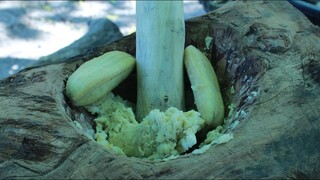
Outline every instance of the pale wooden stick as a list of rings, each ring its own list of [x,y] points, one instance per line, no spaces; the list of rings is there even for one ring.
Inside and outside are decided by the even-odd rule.
[[[175,107],[184,111],[184,96],[183,73],[183,56],[185,40],[185,28],[183,8],[183,1],[136,1],[136,14],[137,18],[136,33],[136,53],[138,82],[137,105],[137,119],[140,121],[153,109],[165,110],[170,107]]]

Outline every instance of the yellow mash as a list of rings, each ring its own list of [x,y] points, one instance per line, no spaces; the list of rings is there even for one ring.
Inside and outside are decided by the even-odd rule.
[[[186,112],[184,112],[172,107],[163,112],[156,109],[152,111],[139,124],[136,120],[132,109],[127,102],[109,92],[109,95],[104,99],[93,105],[85,107],[92,113],[97,113],[99,116],[95,119],[96,125],[96,131],[95,138],[97,142],[119,154],[125,154],[129,156],[140,157],[146,157],[152,159],[159,159],[168,157],[173,155],[177,155],[184,152],[197,143],[195,134],[200,128],[204,124],[204,120],[200,118],[200,113],[193,110]]]

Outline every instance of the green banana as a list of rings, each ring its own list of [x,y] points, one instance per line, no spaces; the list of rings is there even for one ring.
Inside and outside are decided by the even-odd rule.
[[[201,51],[194,47],[195,46],[190,45],[185,49],[184,54],[184,63],[191,83],[191,87],[193,92],[197,109],[201,115],[201,117],[205,120],[205,124],[216,127],[222,124],[224,116],[224,107],[223,100],[221,94],[217,77],[212,66],[207,58]]]
[[[135,66],[135,58],[127,53],[119,51],[111,51],[93,59],[85,63],[78,68],[69,78],[66,85],[66,91],[67,95],[71,100],[74,105],[78,106],[82,106],[91,104],[97,101],[106,95],[111,91],[131,73]]]

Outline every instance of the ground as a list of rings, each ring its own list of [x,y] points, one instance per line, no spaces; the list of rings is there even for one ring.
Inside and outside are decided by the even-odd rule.
[[[108,1],[0,1],[0,79],[7,77],[28,66],[37,61],[40,57],[48,55],[70,44],[81,37],[87,32],[90,21],[101,18],[107,18],[115,23],[119,28],[123,35],[127,35],[135,31],[135,1],[122,1],[110,0]],[[185,19],[205,14],[202,5],[195,1],[184,1],[185,13]]]

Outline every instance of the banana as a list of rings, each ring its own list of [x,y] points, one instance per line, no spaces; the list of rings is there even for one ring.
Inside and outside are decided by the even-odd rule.
[[[201,117],[205,120],[205,124],[211,126],[216,127],[222,124],[224,116],[224,106],[217,78],[213,68],[210,63],[206,56],[199,50],[190,44],[184,51],[184,63],[187,70],[187,73],[191,83],[191,87],[194,95],[196,105],[198,110],[201,115]]]
[[[66,92],[67,96],[71,99],[72,103],[77,106],[82,106],[91,104],[97,101],[107,94],[113,89],[120,83],[131,73],[135,66],[135,58],[127,53],[119,51],[111,51],[93,59],[85,63],[78,68],[69,78],[66,85]]]

